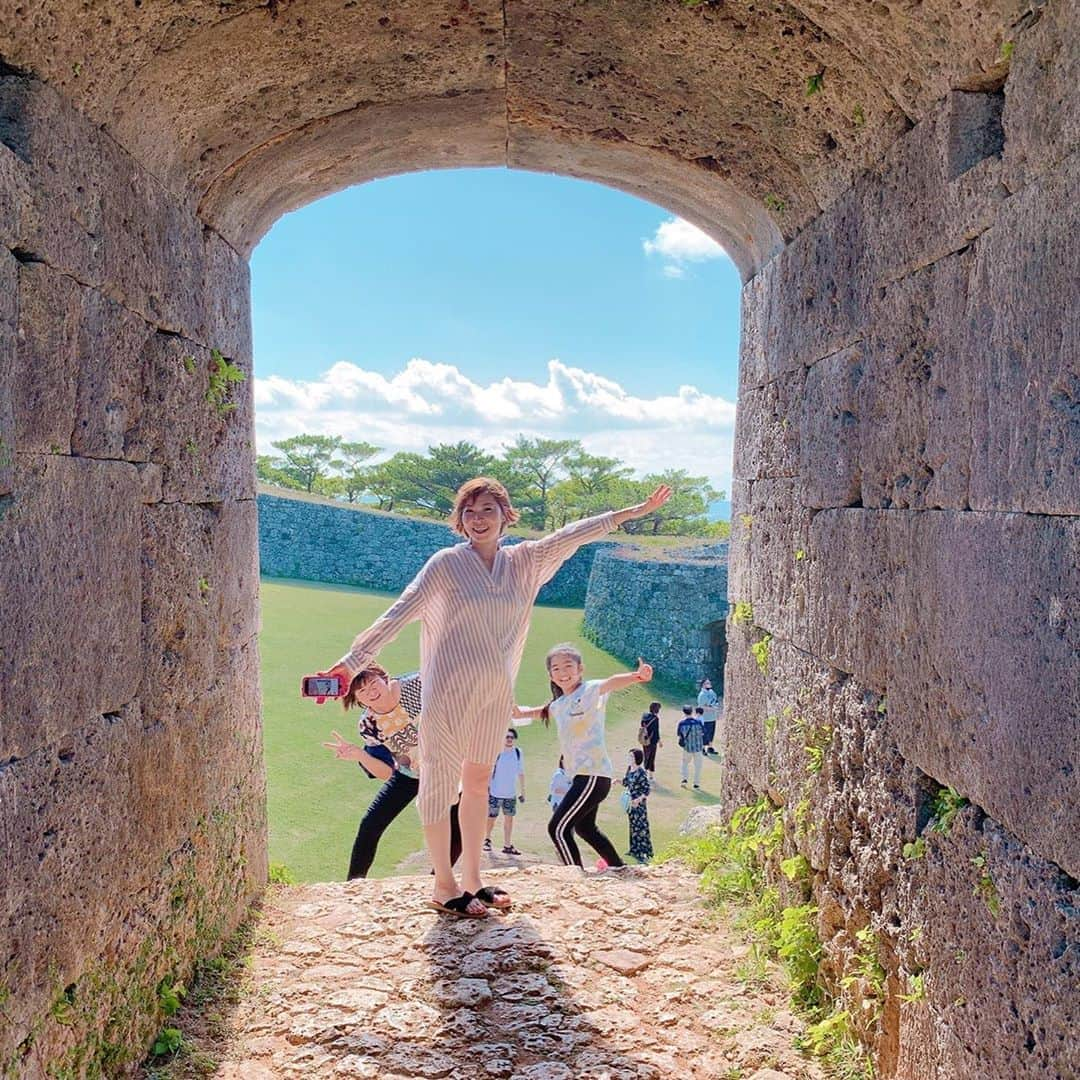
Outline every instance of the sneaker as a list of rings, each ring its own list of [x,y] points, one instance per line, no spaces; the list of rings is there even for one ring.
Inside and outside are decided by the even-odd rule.
[[[483,850],[486,852],[492,852],[493,848],[490,838],[486,838],[483,843]]]
[[[700,789],[700,785],[696,783],[692,785],[694,789]]]
[[[684,779],[685,780],[681,780],[681,787],[685,788],[686,787],[688,782]]]
[[[502,853],[506,855],[519,856],[523,853],[514,846],[512,845],[507,845],[502,848]]]

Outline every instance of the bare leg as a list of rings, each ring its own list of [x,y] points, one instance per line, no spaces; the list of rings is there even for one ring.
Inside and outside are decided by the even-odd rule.
[[[465,891],[475,893],[481,888],[480,867],[482,845],[487,829],[488,789],[492,767],[486,763],[464,762],[462,768],[462,790],[459,809],[459,818],[462,841],[461,870],[461,883]]]
[[[497,819],[489,816],[487,819],[486,836],[489,840],[493,831],[496,820]]]
[[[461,894],[450,860],[450,820],[448,815],[437,822],[423,827],[425,841],[435,874],[433,898],[442,902]]]
[[[504,846],[507,847],[511,846],[511,840],[514,821],[515,820],[513,816],[509,816],[504,814],[504,823],[503,827],[504,837]]]

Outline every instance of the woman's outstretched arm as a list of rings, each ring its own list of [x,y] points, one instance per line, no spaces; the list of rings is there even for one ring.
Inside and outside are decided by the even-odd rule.
[[[662,484],[643,503],[616,511],[611,511],[572,523],[538,540],[527,542],[531,548],[537,570],[537,578],[541,585],[550,580],[565,561],[584,544],[599,539],[628,520],[646,516],[667,502],[671,495],[671,488]]]
[[[376,657],[381,648],[393,641],[407,624],[424,616],[432,576],[430,559],[405,589],[400,596],[374,623],[355,638],[349,652],[324,674],[337,677],[343,682],[343,692],[347,690],[354,676]]]

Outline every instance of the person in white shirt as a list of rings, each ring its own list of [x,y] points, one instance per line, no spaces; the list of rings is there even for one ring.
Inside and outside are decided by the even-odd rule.
[[[485,852],[492,852],[491,834],[501,809],[503,816],[503,854],[514,856],[522,854],[512,843],[512,831],[518,802],[525,803],[525,776],[522,750],[516,745],[518,734],[512,726],[507,732],[504,747],[495,762],[489,787],[489,800],[487,834],[484,843]]]
[[[599,854],[598,868],[624,866],[623,861],[608,838],[596,824],[598,807],[610,792],[613,768],[605,743],[605,714],[609,694],[635,684],[650,682],[653,674],[652,666],[639,659],[638,669],[601,680],[585,681],[582,654],[574,645],[563,643],[552,648],[547,655],[546,662],[553,698],[546,706],[531,708],[514,707],[514,718],[540,717],[547,725],[554,717],[567,770],[573,777],[569,791],[556,808],[549,823],[549,833],[564,865],[583,866],[574,833],[589,844]]]

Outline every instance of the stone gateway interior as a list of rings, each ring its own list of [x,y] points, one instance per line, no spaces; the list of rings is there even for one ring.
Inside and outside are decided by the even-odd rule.
[[[247,253],[278,216],[342,186],[409,170],[481,164],[550,171],[602,182],[650,199],[703,228],[726,247],[745,278],[726,661],[726,802],[732,809],[764,794],[785,820],[785,852],[808,860],[828,971],[841,980],[867,927],[876,935],[888,998],[864,1030],[881,1076],[923,1079],[1075,1077],[1080,843],[1077,818],[1080,568],[1080,111],[1080,14],[1075,0],[790,0],[186,0],[0,0],[0,1072],[7,1076],[125,1076],[142,1057],[159,1023],[157,984],[224,940],[267,879],[256,635],[258,587],[251,381],[228,384],[227,371],[252,369]],[[940,830],[940,797],[951,788],[967,800]]]

